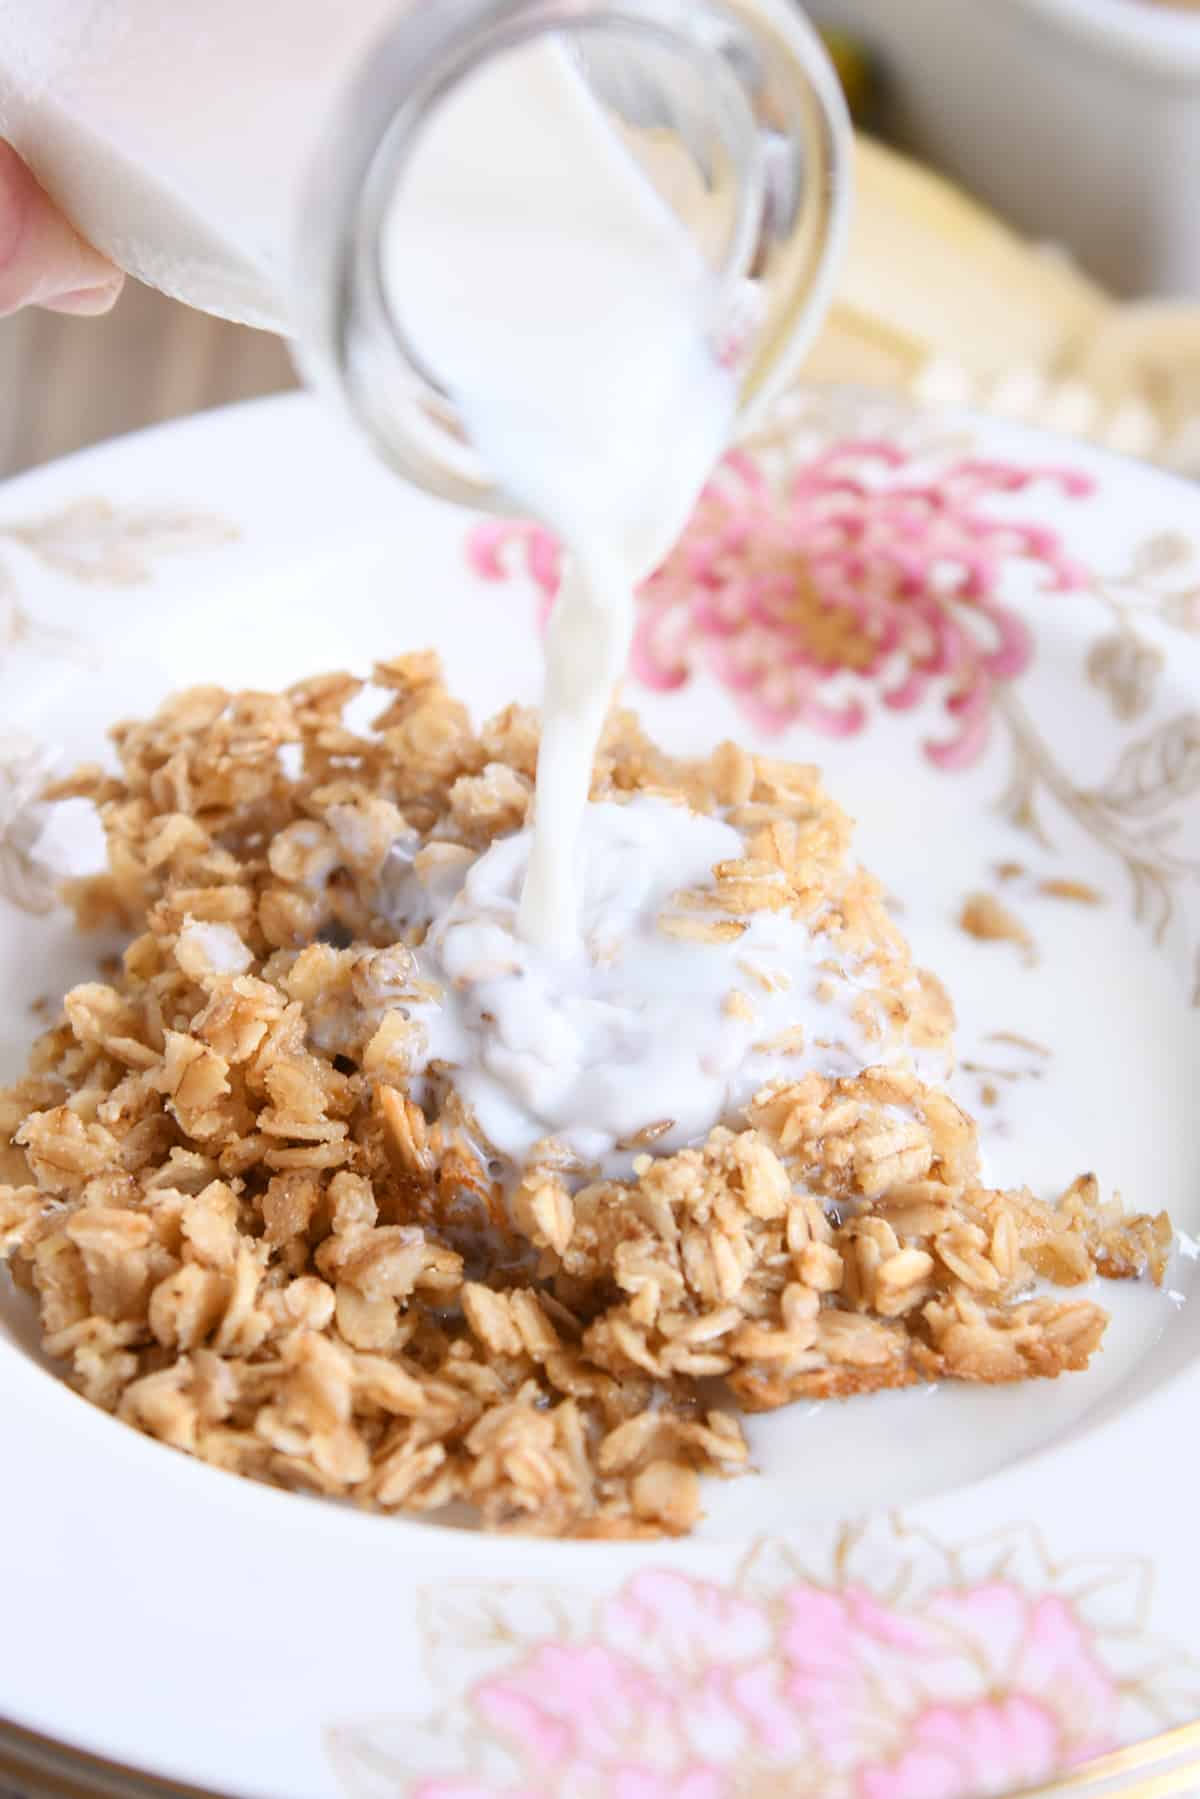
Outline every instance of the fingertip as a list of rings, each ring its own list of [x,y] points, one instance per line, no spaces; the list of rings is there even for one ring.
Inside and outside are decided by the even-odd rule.
[[[0,139],[0,283],[6,270],[19,260],[22,242],[28,222],[33,181],[25,165],[6,141]],[[0,311],[5,304],[0,295]]]
[[[123,289],[125,277],[119,270],[115,275],[101,283],[42,300],[41,304],[48,310],[58,313],[89,317],[102,315],[110,311],[115,304]]]
[[[118,296],[123,278],[110,262],[82,239],[44,191],[11,145],[0,139],[0,317],[31,303],[88,316],[107,311]]]

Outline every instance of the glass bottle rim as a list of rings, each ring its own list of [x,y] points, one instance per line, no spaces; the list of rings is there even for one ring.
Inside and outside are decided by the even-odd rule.
[[[295,258],[297,357],[305,374],[341,404],[381,456],[402,475],[436,495],[497,512],[513,509],[475,455],[454,406],[410,339],[389,294],[382,263],[383,230],[398,182],[419,145],[424,126],[442,102],[488,61],[548,34],[625,33],[712,65],[729,41],[746,42],[793,74],[797,115],[811,168],[792,256],[792,304],[753,351],[742,385],[742,412],[756,410],[776,391],[786,349],[789,367],[819,324],[844,239],[849,184],[850,128],[836,77],[815,34],[797,11],[785,31],[772,29],[769,9],[788,0],[496,0],[427,0],[402,17],[377,46],[329,127],[309,182]],[[766,202],[763,163],[749,139],[740,146],[738,205],[722,283],[727,291],[763,224]],[[726,108],[736,79],[730,68]]]

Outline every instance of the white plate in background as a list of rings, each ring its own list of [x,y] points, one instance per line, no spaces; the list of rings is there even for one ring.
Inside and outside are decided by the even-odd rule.
[[[1144,0],[926,0],[810,0],[815,19],[853,33],[879,56],[891,127],[903,145],[958,181],[1025,234],[1066,248],[1117,295],[1200,296],[1200,225],[1195,172],[1200,163],[1200,14]]]

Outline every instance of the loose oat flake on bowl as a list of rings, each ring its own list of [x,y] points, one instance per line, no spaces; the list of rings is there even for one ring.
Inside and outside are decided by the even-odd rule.
[[[852,966],[879,1056],[836,1075],[796,1061],[795,1032],[771,1035],[778,1072],[700,1142],[664,1149],[668,1121],[646,1120],[619,1178],[548,1139],[511,1168],[455,1090],[453,1067],[423,1064],[424,1018],[439,1004],[422,968],[420,922],[402,933],[384,899],[398,844],[413,878],[431,889],[524,825],[533,790],[537,718],[512,707],[476,731],[424,653],[376,666],[385,708],[362,734],[343,719],[366,683],[335,672],[275,694],[192,690],[113,732],[121,773],[84,767],[49,796],[90,798],[108,836],[108,871],[68,887],[81,928],[117,923],[131,934],[118,974],[74,989],[1,1104],[7,1186],[0,1187],[0,1255],[38,1306],[44,1345],[83,1395],[146,1433],[229,1471],[390,1511],[435,1513],[457,1502],[488,1528],[598,1538],[687,1532],[703,1509],[698,1475],[742,1472],[749,1458],[738,1413],[943,1379],[1001,1383],[1085,1368],[1107,1322],[1101,1306],[1044,1289],[1163,1272],[1171,1235],[1166,1215],[1125,1217],[1084,1174],[1055,1205],[981,1184],[975,1124],[926,1073],[923,1054],[949,1047],[951,1014],[937,982],[915,970],[878,885],[848,860],[850,826],[810,768],[752,757],[728,743],[699,763],[668,759],[625,713],[612,717],[597,765],[592,797],[623,805],[646,793],[727,821],[746,845],[665,922],[673,937],[736,938],[758,908],[785,909],[823,942],[831,975]],[[726,1004],[741,1019],[758,1003],[752,966]]]

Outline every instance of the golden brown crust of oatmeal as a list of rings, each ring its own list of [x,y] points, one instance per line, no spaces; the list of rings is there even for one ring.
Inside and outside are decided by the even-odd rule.
[[[85,768],[56,791],[94,801],[108,835],[109,871],[71,889],[80,923],[119,922],[136,932],[113,981],[76,987],[32,1054],[26,1079],[1,1096],[0,1254],[38,1304],[45,1344],[83,1394],[145,1432],[229,1470],[390,1510],[428,1511],[465,1501],[490,1528],[605,1537],[687,1531],[700,1511],[697,1471],[737,1472],[748,1456],[738,1418],[710,1402],[716,1379],[746,1411],[943,1377],[1005,1382],[1084,1366],[1106,1323],[1094,1303],[1029,1297],[1030,1283],[1162,1271],[1171,1235],[1165,1217],[1122,1219],[1083,1176],[1057,1206],[980,1186],[974,1125],[945,1095],[895,1071],[777,1082],[758,1095],[741,1122],[670,1158],[641,1154],[629,1183],[588,1182],[548,1143],[506,1203],[451,1089],[431,1118],[410,1099],[412,958],[379,916],[377,887],[388,848],[399,839],[428,874],[522,825],[532,792],[537,721],[513,707],[475,733],[428,655],[378,666],[387,705],[368,731],[350,730],[342,714],[364,685],[349,675],[319,676],[280,695],[194,690],[114,732],[122,774]],[[672,763],[618,714],[605,736],[594,791],[611,798],[649,789],[729,816],[746,834],[746,857],[715,870],[716,892],[681,894],[669,918],[706,927],[769,904],[822,923],[832,945],[878,981],[883,1032],[917,1045],[947,1042],[951,1012],[937,982],[916,972],[875,882],[847,863],[850,826],[811,771],[722,746],[705,763]],[[750,966],[732,1005],[753,1004]]]

